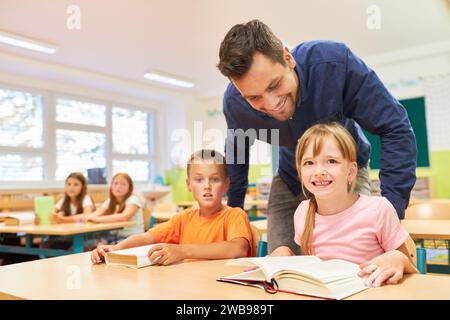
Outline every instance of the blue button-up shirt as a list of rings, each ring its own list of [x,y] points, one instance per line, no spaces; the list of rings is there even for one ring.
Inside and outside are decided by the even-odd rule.
[[[228,194],[228,205],[243,207],[244,198],[248,185],[249,149],[256,138],[272,144],[279,144],[279,162],[278,173],[294,195],[300,194],[301,188],[296,169],[295,158],[295,149],[297,141],[304,131],[314,124],[321,122],[339,122],[347,128],[357,142],[357,163],[360,168],[368,162],[370,155],[370,144],[362,132],[361,127],[369,132],[380,136],[382,149],[381,156],[381,166],[379,175],[382,193],[394,206],[400,219],[404,219],[404,211],[408,204],[411,190],[415,182],[416,156],[417,151],[414,135],[405,109],[389,92],[375,73],[344,44],[330,41],[313,41],[300,44],[291,51],[296,63],[295,70],[299,79],[299,89],[296,109],[291,119],[284,121],[278,121],[252,108],[231,82],[228,86],[223,98],[223,109],[228,128],[227,139],[225,150],[231,182]],[[247,143],[236,142],[241,134],[247,136]]]

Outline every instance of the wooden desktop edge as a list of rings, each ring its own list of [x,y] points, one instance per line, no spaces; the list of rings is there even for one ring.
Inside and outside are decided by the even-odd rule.
[[[37,235],[58,235],[62,236],[67,235],[73,235],[83,233],[87,233],[100,231],[118,229],[134,226],[136,222],[125,221],[127,222],[100,223],[94,224],[81,224],[77,223],[59,224],[54,224],[42,226],[40,227],[35,225],[29,226],[30,225],[18,226],[10,226],[0,227],[0,233],[21,233]],[[70,227],[71,229],[64,230],[65,225]],[[78,227],[80,228],[73,228]]]
[[[124,276],[119,283],[126,283],[125,292],[133,289],[133,281],[140,279],[148,279],[157,275],[161,278],[158,285],[150,290],[160,291],[158,286],[162,286],[164,278],[171,274],[179,273],[178,269],[193,273],[193,281],[188,281],[188,287],[196,287],[200,284],[201,290],[205,291],[205,282],[210,288],[210,293],[214,292],[211,299],[217,299],[223,295],[224,300],[234,299],[230,292],[234,292],[242,287],[231,284],[219,284],[214,280],[220,277],[235,273],[236,269],[225,267],[226,260],[205,261],[195,265],[199,262],[184,262],[193,264],[186,265],[182,263],[174,266],[169,266],[166,273],[166,268],[158,271],[144,268],[139,271],[122,267],[111,268],[112,274],[108,275],[108,266],[100,265],[91,269],[90,267],[89,252],[80,254],[29,262],[22,264],[5,266],[5,269],[0,268],[0,275],[5,277],[9,274],[26,272],[30,278],[18,283],[0,284],[0,299],[47,299],[48,297],[45,292],[38,293],[46,282],[42,280],[36,285],[32,280],[33,275],[28,273],[27,270],[34,269],[39,265],[38,269],[55,269],[55,265],[60,270],[64,270],[64,266],[77,265],[84,270],[92,270],[85,279],[90,279],[94,276],[93,289],[99,288],[99,292],[92,294],[99,299],[103,299],[105,295],[103,287],[98,287],[101,279],[107,281],[108,277],[120,274]],[[392,285],[366,290],[346,298],[352,300],[397,299],[450,299],[450,294],[445,290],[450,284],[450,278],[432,275],[406,275],[399,285]],[[244,287],[236,294],[236,299],[272,299],[308,299],[308,297],[279,293],[275,296],[267,294],[262,290],[257,288]],[[145,298],[155,294],[148,294],[116,297],[113,299]],[[187,299],[185,287],[181,292],[175,292],[175,296],[182,299]],[[66,296],[62,293],[56,299],[69,299],[74,298],[70,294]],[[65,281],[65,275],[59,274],[54,281]],[[200,296],[194,296],[193,300],[204,299],[210,299],[208,295]],[[208,270],[208,278],[206,282],[203,273]],[[169,300],[172,295],[166,295],[161,300]],[[49,299],[55,299],[54,293]],[[200,278],[197,283],[196,277]]]

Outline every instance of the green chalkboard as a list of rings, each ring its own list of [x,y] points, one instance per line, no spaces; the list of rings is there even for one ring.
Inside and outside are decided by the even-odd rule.
[[[425,100],[423,96],[418,98],[400,100],[400,102],[405,108],[408,114],[410,122],[416,137],[417,149],[417,167],[430,167],[429,156],[429,152],[427,136],[426,118],[425,109]],[[363,130],[370,143],[372,148],[371,150],[370,165],[371,169],[380,169],[381,144],[379,136],[370,134],[368,131]]]

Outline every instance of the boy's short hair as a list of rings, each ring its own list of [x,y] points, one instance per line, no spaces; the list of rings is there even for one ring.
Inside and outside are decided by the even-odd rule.
[[[187,164],[187,174],[189,178],[189,175],[190,165],[195,164],[207,162],[212,162],[213,164],[217,164],[222,166],[223,170],[223,174],[224,178],[228,178],[228,172],[225,157],[219,152],[215,150],[211,149],[202,149],[200,150],[195,152],[191,155]]]

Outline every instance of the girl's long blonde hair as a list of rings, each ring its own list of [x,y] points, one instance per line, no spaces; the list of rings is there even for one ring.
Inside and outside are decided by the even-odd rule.
[[[125,203],[127,199],[131,196],[133,192],[134,186],[133,182],[130,176],[126,173],[117,173],[117,174],[113,176],[109,193],[110,199],[109,205],[106,211],[106,214],[121,213],[125,208]],[[112,184],[117,177],[122,177],[127,181],[129,185],[129,189],[122,202],[119,202],[117,198],[113,195],[112,190]],[[116,206],[119,205],[119,207],[117,211],[116,210]]]
[[[298,141],[296,149],[296,165],[298,174],[301,182],[301,174],[302,160],[306,148],[312,143],[313,145],[313,155],[314,157],[319,154],[322,148],[324,139],[331,137],[336,141],[343,158],[351,162],[356,162],[356,144],[351,134],[341,125],[337,123],[330,123],[328,124],[317,124],[307,129]],[[310,255],[314,254],[311,244],[314,227],[314,217],[317,210],[317,203],[313,194],[310,199],[309,207],[306,215],[304,227],[300,241],[301,252],[305,255]],[[354,184],[353,181],[347,191],[352,192],[354,188]],[[305,198],[307,196],[302,181],[301,184]]]

